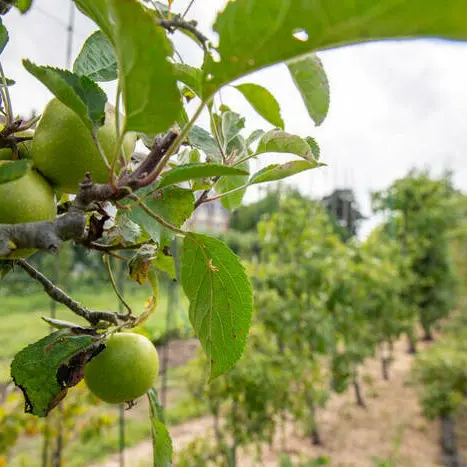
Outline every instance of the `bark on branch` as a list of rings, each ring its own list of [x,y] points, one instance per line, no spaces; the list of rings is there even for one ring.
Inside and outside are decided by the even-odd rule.
[[[177,137],[176,133],[170,132],[157,139],[149,154],[135,170],[134,172],[124,171],[116,183],[96,184],[92,182],[91,174],[87,174],[85,179],[80,183],[78,192],[71,204],[67,213],[58,217],[53,221],[45,221],[17,224],[0,224],[0,257],[6,258],[13,250],[29,248],[48,251],[53,253],[57,251],[63,242],[71,240],[81,242],[85,239],[87,215],[95,203],[120,200],[130,195],[135,191],[154,182],[153,171]]]
[[[119,324],[119,320],[126,321],[132,318],[132,316],[128,314],[124,315],[108,311],[96,311],[88,309],[69,296],[24,259],[19,259],[17,263],[29,276],[40,283],[43,287],[46,293],[54,300],[65,305],[67,307],[77,315],[87,320],[91,325],[95,326],[101,321],[108,322],[117,325]]]

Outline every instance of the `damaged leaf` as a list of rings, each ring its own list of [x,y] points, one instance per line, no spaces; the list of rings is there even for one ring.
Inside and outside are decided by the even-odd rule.
[[[101,343],[98,334],[92,335],[88,331],[84,332],[78,329],[61,329],[22,349],[15,357],[11,365],[11,375],[15,383],[22,391],[25,398],[25,412],[40,416],[46,416],[66,395],[67,389],[76,385],[84,377],[84,365],[106,347]]]

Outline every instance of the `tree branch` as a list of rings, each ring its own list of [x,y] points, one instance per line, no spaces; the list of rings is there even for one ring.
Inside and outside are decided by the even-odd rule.
[[[126,245],[121,243],[108,245],[95,242],[84,243],[83,245],[90,249],[95,249],[93,250],[101,251],[107,253],[114,251],[121,250],[137,250],[148,243],[152,243],[150,240],[145,242],[135,243]]]
[[[101,321],[105,321],[117,325],[119,324],[119,320],[126,321],[132,318],[130,315],[124,315],[108,311],[98,311],[90,310],[83,306],[68,295],[61,289],[55,285],[46,277],[42,273],[36,269],[24,259],[19,259],[16,262],[31,278],[39,282],[43,287],[46,293],[54,300],[64,305],[76,314],[88,321],[91,325],[95,326]]]
[[[126,171],[122,174],[116,184],[96,184],[92,182],[91,174],[87,174],[85,179],[80,183],[79,189],[66,214],[58,217],[53,221],[44,221],[16,224],[0,224],[0,258],[7,258],[11,252],[17,249],[39,249],[54,253],[58,250],[63,242],[71,240],[79,242],[85,241],[87,214],[96,202],[117,201],[126,197],[141,188],[149,185],[155,181],[155,177],[148,176],[160,163],[169,149],[177,138],[177,133],[170,132],[157,139],[151,151],[146,158],[134,172],[130,173]]]
[[[172,33],[177,29],[182,29],[189,32],[194,35],[201,45],[205,52],[207,52],[207,42],[210,40],[196,28],[197,24],[195,21],[185,21],[181,16],[175,16],[170,19],[159,19],[158,21],[161,26],[167,30]]]

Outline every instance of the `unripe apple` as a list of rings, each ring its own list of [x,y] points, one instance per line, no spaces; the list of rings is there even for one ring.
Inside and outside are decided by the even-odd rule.
[[[83,180],[86,172],[90,172],[94,183],[106,183],[109,179],[109,171],[93,139],[90,131],[85,125],[77,114],[56,98],[53,98],[47,105],[35,132],[32,147],[32,153],[33,161],[38,170],[60,191],[66,193],[77,193],[79,182]],[[105,123],[97,130],[97,139],[110,165],[115,161],[117,134],[115,124],[115,110],[109,103],[106,107]],[[128,162],[134,149],[136,138],[135,133],[127,133],[123,141],[124,157]],[[125,117],[121,116],[120,121],[123,125]],[[117,161],[117,169],[120,163]]]
[[[49,220],[53,220],[56,215],[56,207],[54,191],[47,181],[33,169],[29,169],[23,177],[0,185],[0,223],[7,224],[13,224]],[[28,256],[37,250],[31,249],[22,249],[12,252],[8,257],[8,259]],[[13,163],[6,161],[0,161],[0,165]]]
[[[101,399],[109,403],[121,403],[131,401],[145,394],[152,386],[159,372],[159,357],[156,349],[150,340],[140,334],[125,332],[112,335],[105,343],[106,348],[89,362],[85,367],[85,382],[92,393]]]

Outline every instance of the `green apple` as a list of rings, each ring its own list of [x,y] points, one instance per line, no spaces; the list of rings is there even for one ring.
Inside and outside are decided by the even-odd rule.
[[[90,131],[81,120],[78,115],[56,98],[53,98],[47,105],[35,132],[32,147],[32,157],[36,168],[60,191],[66,193],[76,193],[78,188],[86,173],[90,172],[94,182],[105,183],[109,181],[109,172],[95,144]],[[105,123],[97,130],[97,139],[109,163],[112,164],[115,159],[115,148],[117,137],[114,108],[109,103],[106,107]],[[136,133],[127,133],[123,142],[123,150],[126,161],[130,158],[136,142]],[[120,119],[123,125],[124,117]]]
[[[0,223],[7,224],[13,224],[46,220],[53,220],[56,215],[56,207],[54,191],[48,182],[39,174],[34,169],[29,169],[24,176],[16,180],[2,184],[0,184]],[[35,251],[34,249],[21,249],[13,252],[8,258],[27,257]],[[0,161],[0,165],[12,163],[8,161]]]
[[[124,332],[112,335],[105,343],[106,348],[90,361],[85,367],[84,379],[90,391],[104,401],[115,404],[131,401],[145,394],[152,386],[159,372],[159,359],[157,351],[151,341],[141,334]]]

